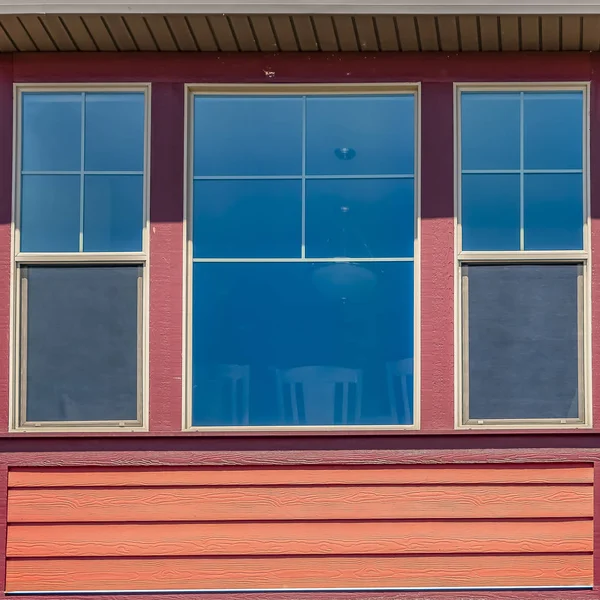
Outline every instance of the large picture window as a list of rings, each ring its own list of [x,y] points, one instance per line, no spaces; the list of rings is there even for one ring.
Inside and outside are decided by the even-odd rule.
[[[587,190],[587,147],[588,143],[587,88],[581,86],[480,89],[466,86],[458,89],[458,120],[459,198],[458,256],[460,323],[459,426],[584,426],[590,424],[588,371],[588,318],[589,260]]]
[[[143,409],[145,324],[146,208],[145,200],[147,89],[50,90],[24,87],[17,91],[17,152],[15,231],[15,332],[13,428],[72,426],[91,427],[139,427],[144,425]]]
[[[415,345],[416,154],[417,90],[384,88],[361,95],[358,89],[328,94],[319,88],[303,92],[269,86],[269,93],[258,90],[235,94],[203,89],[191,93],[191,183],[188,219],[190,285],[189,300],[190,352],[188,370],[190,401],[188,427],[416,426],[414,349]]]

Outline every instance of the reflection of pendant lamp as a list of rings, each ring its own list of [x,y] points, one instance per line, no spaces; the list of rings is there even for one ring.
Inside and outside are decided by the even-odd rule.
[[[324,265],[315,269],[312,275],[313,283],[322,295],[331,300],[360,302],[368,299],[377,283],[377,276],[370,270],[355,263],[338,262],[333,264]],[[348,161],[356,157],[356,151],[350,147],[341,147],[334,150],[334,154],[339,160]],[[339,208],[343,216],[342,220],[347,221],[350,208],[346,205]],[[342,233],[346,236],[347,222],[342,226]]]
[[[356,302],[366,301],[377,284],[377,276],[370,270],[356,264],[348,263],[335,263],[317,267],[312,274],[312,281],[319,292],[328,299]]]

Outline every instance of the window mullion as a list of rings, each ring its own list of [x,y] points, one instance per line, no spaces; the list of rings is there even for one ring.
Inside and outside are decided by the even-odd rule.
[[[520,250],[524,251],[525,247],[524,232],[524,94],[522,91],[520,94],[520,164],[519,172],[520,180],[520,217],[519,215],[520,223]]]
[[[84,247],[83,240],[84,214],[84,182],[85,160],[85,143],[86,95],[84,91],[81,96],[82,96],[81,125],[81,144],[80,179],[79,226],[79,252],[83,252]]]
[[[302,226],[301,257],[302,259],[306,258],[306,132],[307,134],[306,125],[306,106],[307,98],[303,96],[302,115],[302,191],[301,189],[302,198],[301,217],[302,221],[301,228]]]

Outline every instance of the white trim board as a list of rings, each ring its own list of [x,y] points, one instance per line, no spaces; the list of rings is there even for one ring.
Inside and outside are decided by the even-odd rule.
[[[126,0],[0,0],[0,15],[49,14],[172,14],[361,14],[456,15],[533,15],[572,14],[581,15],[600,14],[600,0],[581,0],[577,3],[563,0],[464,0],[460,3],[455,3],[450,0],[370,0],[328,0],[321,2],[314,0],[282,0],[272,1],[240,0],[221,3],[211,0]]]

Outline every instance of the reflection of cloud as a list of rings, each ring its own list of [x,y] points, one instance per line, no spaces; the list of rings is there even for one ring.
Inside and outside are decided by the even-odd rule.
[[[322,295],[331,300],[346,300],[360,302],[369,298],[377,283],[377,276],[371,270],[355,264],[345,263],[336,263],[316,268],[312,274],[313,284]]]

